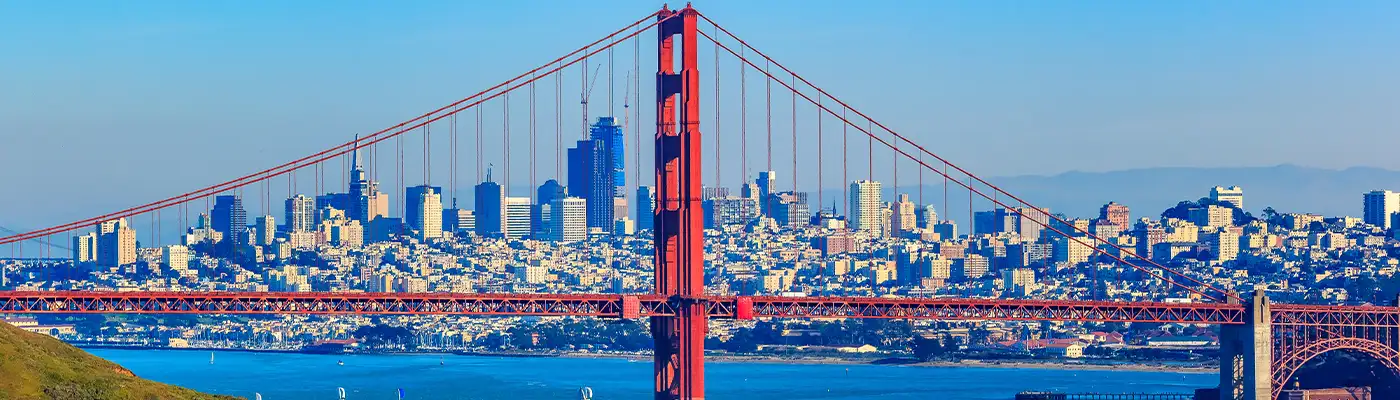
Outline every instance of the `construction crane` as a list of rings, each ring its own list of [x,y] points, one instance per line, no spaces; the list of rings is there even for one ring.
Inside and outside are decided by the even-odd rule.
[[[580,103],[582,108],[583,122],[583,134],[585,139],[587,138],[588,128],[588,102],[595,84],[596,84],[596,80],[601,69],[601,62],[595,68],[593,76],[583,93],[581,93],[581,99]]]
[[[622,126],[623,131],[625,132],[630,122],[630,113],[627,112],[629,108],[630,92],[631,92],[630,85],[631,81],[630,76],[630,71],[628,71],[624,79],[625,83],[624,96],[624,120]]]

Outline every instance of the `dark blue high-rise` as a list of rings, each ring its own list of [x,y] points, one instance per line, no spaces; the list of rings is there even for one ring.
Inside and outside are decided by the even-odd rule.
[[[614,193],[619,196],[623,194],[626,183],[625,174],[625,158],[626,150],[624,132],[622,127],[617,125],[614,117],[599,117],[597,122],[590,129],[590,138],[594,140],[602,140],[607,150],[607,163],[611,168],[611,179],[615,188]]]
[[[215,203],[212,210],[211,221],[212,228],[223,235],[223,239],[219,242],[216,250],[222,256],[232,258],[247,242],[247,228],[246,213],[240,197],[233,195],[220,195],[215,198]]]
[[[586,202],[586,218],[588,227],[611,231],[615,217],[614,198],[624,196],[625,178],[623,170],[625,163],[625,146],[622,128],[617,125],[612,117],[600,117],[592,127],[588,139],[578,141],[575,147],[568,150],[568,186],[570,195],[583,198]]]
[[[481,236],[497,236],[501,234],[503,192],[500,185],[492,181],[491,168],[488,167],[485,181],[476,185],[474,198],[475,210],[475,226],[477,234]]]

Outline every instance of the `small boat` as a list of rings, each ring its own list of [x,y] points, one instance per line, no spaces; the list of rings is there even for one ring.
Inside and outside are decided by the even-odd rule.
[[[344,388],[342,387],[337,387],[338,391],[339,399],[341,400],[345,400],[346,398],[346,392]]]
[[[210,354],[209,364],[212,365],[215,363],[215,355],[212,351]]]
[[[443,365],[445,365],[445,361],[443,357],[444,356],[440,356],[440,366]]]
[[[338,360],[338,365],[343,366],[344,364],[343,360]]]

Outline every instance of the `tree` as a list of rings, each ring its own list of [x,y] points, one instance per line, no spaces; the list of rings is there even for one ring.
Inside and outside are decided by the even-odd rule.
[[[920,335],[913,337],[913,352],[915,357],[922,361],[928,361],[942,356],[947,351],[938,338],[925,337]]]

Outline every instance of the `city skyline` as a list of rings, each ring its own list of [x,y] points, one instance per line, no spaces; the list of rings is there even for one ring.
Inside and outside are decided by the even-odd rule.
[[[1207,16],[1184,14],[1181,6],[1157,5],[1122,5],[1100,9],[1101,14],[1117,17],[1122,21],[1091,20],[1071,14],[1077,7],[1020,15],[992,5],[955,5],[900,7],[901,13],[883,13],[890,18],[910,18],[919,14],[950,18],[954,17],[1024,26],[1026,30],[1039,26],[1059,32],[1067,47],[1082,50],[1052,55],[1041,52],[1019,52],[1032,66],[1030,76],[1008,75],[1004,68],[977,68],[980,64],[1006,60],[1028,43],[1022,31],[997,34],[987,33],[968,21],[954,26],[973,32],[962,35],[936,35],[943,32],[920,32],[914,37],[891,36],[895,42],[873,48],[849,48],[843,51],[867,55],[876,60],[895,48],[907,48],[906,43],[925,41],[956,44],[960,41],[1003,44],[1011,47],[989,47],[970,53],[970,44],[947,47],[958,51],[938,52],[933,48],[912,53],[921,60],[938,60],[932,73],[918,74],[928,78],[915,80],[916,85],[938,85],[940,90],[926,91],[943,97],[929,98],[927,106],[941,118],[939,123],[927,123],[904,116],[926,114],[883,103],[901,97],[925,96],[916,91],[892,94],[889,99],[862,93],[865,87],[893,88],[906,86],[910,82],[884,83],[881,74],[835,80],[830,69],[849,65],[810,61],[821,56],[777,32],[782,30],[748,32],[776,45],[785,58],[796,58],[805,68],[800,71],[830,85],[830,91],[855,97],[870,109],[882,111],[875,116],[920,142],[934,143],[954,161],[989,176],[1013,176],[1029,174],[1051,174],[1061,171],[1099,171],[1170,165],[1226,166],[1239,165],[1268,165],[1289,162],[1333,168],[1361,165],[1400,169],[1386,153],[1366,154],[1395,146],[1384,143],[1395,135],[1365,133],[1392,131],[1396,125],[1388,113],[1377,114],[1368,110],[1385,110],[1396,104],[1393,96],[1377,93],[1400,93],[1386,74],[1372,73],[1394,64],[1393,55],[1367,51],[1369,45],[1398,38],[1393,26],[1376,25],[1396,12],[1392,4],[1361,2],[1320,15],[1312,15],[1308,6],[1296,4],[1268,8],[1271,16],[1281,19],[1315,22],[1295,28],[1265,27],[1245,13],[1247,5],[1212,5],[1215,14]],[[481,51],[495,55],[503,65],[488,67],[466,62],[455,56],[428,50],[428,65],[441,65],[472,70],[460,87],[445,87],[426,93],[404,94],[421,90],[400,89],[415,86],[406,81],[358,88],[365,90],[334,97],[354,99],[355,103],[333,102],[308,94],[298,95],[307,103],[273,110],[243,109],[244,119],[256,124],[257,130],[238,122],[217,124],[198,121],[180,124],[194,130],[165,128],[161,121],[182,121],[200,113],[172,118],[169,114],[186,109],[169,103],[174,99],[191,106],[239,98],[247,89],[218,84],[208,92],[193,92],[149,84],[153,103],[165,105],[123,115],[86,114],[80,119],[31,118],[43,114],[32,107],[46,103],[41,97],[0,108],[12,125],[0,125],[0,130],[22,147],[50,149],[60,142],[37,139],[42,137],[65,138],[66,154],[72,155],[49,167],[49,174],[43,180],[14,166],[26,164],[27,154],[4,153],[0,160],[11,168],[0,168],[0,178],[19,187],[35,187],[52,180],[72,183],[74,187],[106,187],[103,198],[86,198],[68,188],[57,188],[64,199],[73,199],[70,208],[114,208],[150,200],[143,190],[172,193],[197,183],[237,176],[249,172],[239,165],[265,165],[276,159],[298,156],[320,149],[319,143],[344,140],[401,119],[419,107],[459,97],[466,89],[480,87],[503,78],[513,67],[538,64],[549,49],[558,49],[542,34],[525,35],[524,40],[538,45],[524,46],[518,51],[489,47]],[[1103,73],[1120,81],[1136,73],[1143,77],[1134,81],[1149,88],[1145,96],[1161,102],[1184,95],[1181,91],[1196,90],[1233,99],[1243,95],[1241,84],[1261,85],[1260,80],[1290,77],[1309,82],[1333,82],[1332,89],[1299,98],[1325,98],[1347,107],[1346,118],[1325,118],[1369,127],[1365,129],[1346,129],[1343,125],[1323,127],[1316,123],[1289,123],[1311,129],[1298,139],[1325,130],[1330,140],[1307,148],[1323,154],[1348,154],[1328,162],[1324,157],[1298,153],[1295,145],[1284,151],[1270,150],[1271,143],[1285,142],[1276,134],[1282,130],[1250,125],[1268,122],[1252,113],[1237,113],[1239,121],[1202,124],[1195,129],[1183,127],[1169,134],[1142,136],[1132,132],[1148,132],[1134,127],[1144,120],[1123,122],[1125,127],[1106,133],[1049,135],[1066,139],[1063,150],[1087,146],[1082,141],[1101,140],[1105,143],[1148,137],[1181,137],[1189,140],[1126,153],[1115,156],[1058,158],[1057,164],[1016,167],[1014,160],[1032,158],[1021,156],[1025,149],[973,145],[961,136],[988,136],[994,126],[1004,130],[994,135],[1009,142],[1031,144],[1026,148],[1055,149],[1058,144],[1024,136],[1042,137],[1041,130],[1062,131],[1076,127],[1085,128],[1086,112],[1126,111],[1128,116],[1153,110],[1146,104],[1120,101],[1115,92],[1089,92],[1100,96],[1074,96],[1086,99],[1083,110],[1065,105],[1065,114],[1079,115],[1068,121],[1043,116],[1045,109],[1035,108],[1037,128],[1021,126],[1011,129],[1010,124],[1026,124],[1028,116],[1011,119],[986,117],[971,122],[972,117],[956,117],[961,111],[980,116],[974,111],[987,108],[984,98],[996,93],[998,99],[1018,99],[1020,106],[1031,106],[1029,102],[1066,85],[1026,81],[1030,77],[1048,77],[1072,67]],[[59,34],[33,24],[59,15],[44,5],[29,4],[9,15],[28,15],[34,18],[1,25],[43,33],[32,44],[49,50],[21,47],[13,55],[38,59],[65,59],[53,51],[82,51],[95,43],[90,35],[95,29],[125,30],[128,35],[112,35],[105,39],[126,46],[148,46],[172,50],[189,50],[189,40],[234,40],[245,45],[229,50],[245,56],[256,67],[229,75],[250,82],[300,79],[301,85],[281,85],[287,88],[313,88],[324,83],[303,74],[289,74],[258,66],[257,59],[296,44],[275,44],[268,35],[304,31],[280,19],[264,20],[237,13],[219,14],[216,5],[169,7],[157,12],[135,8],[123,12],[102,14],[107,20],[96,20],[85,29]],[[74,98],[115,95],[116,83],[134,84],[155,78],[148,71],[163,71],[170,68],[183,68],[176,76],[193,80],[189,75],[222,71],[196,59],[161,66],[102,52],[92,52],[92,56],[121,68],[111,72],[95,71],[86,80],[107,76],[123,77],[83,87],[89,92]],[[428,6],[399,8],[397,12],[421,18],[425,25],[397,35],[384,35],[383,41],[372,41],[362,51],[374,51],[387,43],[433,29],[445,31],[487,29],[498,24],[491,16],[515,15],[517,5],[501,5],[475,10],[465,17],[461,9],[434,17],[425,16]],[[795,7],[777,15],[788,16],[764,24],[797,24],[805,18],[816,18],[828,26],[823,35],[839,52],[843,43],[854,44],[838,36],[855,34],[874,35],[886,29],[856,22],[859,18],[835,18],[816,7]],[[162,168],[149,157],[124,156],[150,150],[126,145],[150,139],[170,143],[166,160],[182,165],[199,166],[154,182],[137,185],[105,183],[120,181],[119,177]],[[613,79],[613,99],[608,101],[604,83],[595,91],[589,117],[619,114],[626,90],[625,67],[620,66]],[[1213,89],[1208,85],[1167,85],[1181,80],[1209,82],[1238,78],[1242,75],[1226,73],[1248,66],[1263,67],[1262,60],[1270,60],[1269,68],[1281,71],[1254,80]],[[1178,62],[1193,51],[1206,51],[1222,60],[1210,69],[1183,69],[1172,75],[1160,70],[1177,64],[1153,64],[1154,60]],[[66,219],[64,209],[22,198],[0,199],[0,207],[30,209],[54,219]],[[1215,43],[1219,37],[1204,38],[1209,29],[1158,32],[1169,27],[1217,28],[1239,22],[1244,38]],[[363,53],[332,48],[299,56],[309,65],[324,65]],[[456,194],[463,194],[476,180],[469,157],[461,157]],[[1121,37],[1111,41],[1094,39],[1092,28],[1104,29],[1134,22],[1144,24],[1142,28],[1119,31]],[[541,22],[571,17],[568,4],[533,12]],[[1229,126],[1229,132],[1215,132],[1208,137],[1227,140],[1219,145],[1202,148],[1178,148],[1207,136],[1204,132]],[[1155,119],[1197,121],[1201,116],[1167,106]],[[1001,84],[976,93],[965,85],[990,81],[995,76],[1021,85]],[[218,152],[195,150],[210,147],[214,138],[236,134],[247,139],[223,144]],[[550,140],[540,141],[541,171],[551,171]],[[421,103],[383,106],[373,102],[376,97],[394,98],[409,97]],[[721,182],[734,182],[747,175],[727,164],[722,170]],[[318,115],[314,110],[354,110],[368,106],[372,111],[338,116]],[[581,21],[588,26],[605,26],[628,17],[620,15]],[[720,1],[709,6],[710,13],[723,14],[740,4]],[[454,23],[450,16],[482,19],[481,27],[468,27]],[[1097,64],[1089,62],[1102,55],[1120,56],[1132,62]],[[962,84],[951,78],[971,71],[987,74],[988,79],[971,79]],[[1319,115],[1317,111],[1297,113],[1287,111],[1302,105],[1273,105],[1280,107],[1275,115]],[[7,226],[20,228],[43,224],[20,215],[18,222],[5,221]],[[526,174],[516,173],[508,186],[509,190],[531,186],[521,178]],[[0,68],[21,68],[5,74],[12,76],[35,76],[19,63]],[[1285,85],[1275,90],[1291,90],[1294,95],[1323,89]],[[62,95],[65,89],[61,86],[42,91],[26,91],[37,96]],[[576,84],[565,84],[564,98],[577,99],[579,89]],[[732,103],[722,131],[735,132]],[[847,183],[829,179],[834,175],[830,169],[822,186],[840,188]],[[889,4],[875,4],[858,12],[878,15]],[[750,157],[750,174],[761,170],[762,157]],[[512,170],[524,171],[527,157],[512,159]],[[445,150],[433,159],[438,169],[447,166]],[[431,184],[446,187],[447,174],[439,172]],[[1313,43],[1324,38],[1335,39],[1325,50]],[[1239,104],[1263,104],[1262,99],[1245,97]],[[302,41],[325,41],[326,34],[307,36]],[[161,29],[134,29],[157,20]],[[731,64],[721,69],[732,79],[737,66]],[[565,121],[577,120],[576,113],[565,107]],[[1355,79],[1368,79],[1364,90],[1349,82]],[[1317,69],[1326,67],[1347,74],[1321,74]],[[352,69],[339,76],[350,78],[366,70]],[[486,148],[500,148],[501,143],[487,137]],[[1289,43],[1288,50],[1297,53],[1287,57],[1276,53]],[[422,183],[411,169],[406,180],[410,183]],[[1278,34],[1271,41],[1251,42],[1270,33]],[[744,21],[751,17],[736,13],[724,16]],[[312,18],[310,25],[329,24],[333,21]],[[364,16],[347,11],[342,17],[353,20]],[[762,123],[750,112],[750,129]],[[1141,7],[1156,11],[1151,18],[1143,17]],[[266,29],[259,35],[240,35],[254,29]],[[1155,45],[1151,47],[1134,46],[1134,39]],[[806,186],[815,186],[812,177],[803,175]],[[970,100],[959,104],[944,104],[955,98]],[[1326,151],[1326,146],[1345,146],[1345,150]],[[124,136],[130,140],[112,142],[108,137]],[[80,20],[96,15],[63,15]],[[1088,160],[1116,160],[1120,161],[1084,164]],[[486,160],[504,168],[503,159]],[[628,51],[619,51],[618,59],[629,58]],[[651,121],[631,121],[634,125],[647,126]],[[1273,93],[1270,98],[1291,97],[1283,93]],[[1273,140],[1248,139],[1265,134]],[[298,6],[285,6],[279,10],[291,12]],[[783,178],[791,173],[775,167]],[[416,152],[407,151],[410,165]],[[786,160],[777,160],[777,166],[786,167]],[[67,76],[85,77],[72,70]],[[787,132],[780,123],[774,131]],[[34,151],[34,155],[54,153],[49,151]],[[1101,102],[1114,99],[1111,108]],[[889,177],[876,175],[876,179],[890,181]],[[434,132],[447,132],[445,127],[437,127]],[[950,138],[947,132],[964,132]],[[1296,62],[1276,62],[1278,57]],[[37,135],[42,125],[47,135]],[[1077,29],[1071,22],[1084,23]],[[1013,115],[1026,115],[1025,109]],[[522,119],[514,126],[525,126]],[[1205,46],[1191,51],[1193,45]],[[439,40],[452,41],[446,35]],[[370,35],[370,30],[356,35]],[[644,152],[641,159],[650,160]],[[88,173],[95,170],[105,174]],[[633,9],[619,6],[619,10]]]
[[[950,360],[1080,359],[1115,366],[1161,362],[1218,369],[1220,385],[1195,390],[1195,399],[1263,400],[1323,383],[1303,371],[1320,353],[1359,350],[1397,372],[1394,304],[1400,297],[1400,195],[1381,169],[1349,168],[1346,181],[1319,187],[1284,173],[1269,174],[1288,194],[1240,175],[1210,174],[1207,183],[1142,174],[1096,190],[1055,183],[1045,192],[982,177],[1035,167],[1038,172],[1162,161],[1243,163],[1299,157],[1319,163],[1393,156],[1388,55],[1372,44],[1398,29],[1382,16],[1400,5],[1280,6],[1147,5],[1044,7],[921,5],[866,15],[891,3],[838,15],[836,6],[806,13],[801,28],[767,23],[752,37],[739,25],[720,25],[725,6],[701,11],[688,5],[653,11],[582,48],[468,97],[381,130],[356,132],[345,144],[279,164],[304,138],[339,143],[318,133],[392,111],[380,98],[296,115],[305,131],[291,134],[260,107],[294,113],[324,94],[347,98],[359,79],[329,91],[300,90],[306,84],[377,66],[416,77],[436,76],[435,84],[399,86],[391,79],[367,83],[425,98],[484,74],[473,68],[452,69],[453,49],[397,63],[372,58],[289,82],[273,78],[243,82],[240,91],[268,84],[298,93],[253,103],[221,85],[258,75],[256,55],[199,86],[179,66],[279,49],[231,33],[266,23],[258,33],[278,37],[277,18],[254,18],[252,23],[140,32],[141,46],[224,37],[209,53],[169,51],[185,58],[134,57],[168,82],[73,118],[54,118],[52,140],[111,111],[132,122],[175,109],[180,117],[160,120],[188,134],[159,141],[139,135],[105,135],[146,144],[138,153],[77,139],[63,155],[14,170],[65,183],[3,199],[27,218],[46,218],[49,208],[91,214],[132,191],[155,193],[185,178],[240,165],[278,165],[156,202],[3,238],[12,256],[0,259],[0,313],[35,315],[16,322],[62,340],[207,348],[368,351],[559,349],[650,356],[655,398],[704,399],[708,350],[737,355],[852,353],[923,362]],[[342,45],[366,34],[360,46],[321,46],[301,56],[319,56],[411,38],[399,51],[451,42],[452,10],[396,9],[420,17],[416,29],[375,37],[386,24],[310,36]],[[885,29],[902,19],[926,25],[962,12],[971,17],[887,42],[863,32],[858,53],[821,41],[844,29],[819,29],[796,44],[772,33],[808,31],[822,14]],[[504,66],[534,50],[539,29],[513,36],[493,19],[492,35],[458,47],[491,55],[504,42],[515,51],[468,59]],[[204,317],[170,328],[158,319],[108,325],[105,314],[284,314],[246,325]],[[106,9],[115,20],[180,16],[224,7],[179,5],[142,15],[141,7]],[[340,9],[303,20],[302,30],[329,22],[344,29],[368,8]],[[161,96],[168,88],[225,95],[222,115],[180,96]],[[102,96],[105,68],[55,86]],[[1313,212],[1299,193],[1348,202],[1341,214]],[[85,165],[90,176],[125,175],[97,184],[64,175]],[[591,5],[588,23],[612,24],[613,12]],[[301,72],[313,63],[289,56],[280,71]],[[784,54],[798,43],[827,60]],[[215,17],[229,23],[269,4]],[[65,64],[47,59],[47,74],[62,78]],[[901,49],[901,64],[880,61],[887,49]],[[153,160],[168,163],[138,174],[128,170]],[[866,81],[902,77],[897,90]],[[28,119],[45,113],[20,105],[13,111]],[[980,66],[949,83],[941,74]],[[1369,379],[1384,394],[1400,383]],[[964,38],[930,34],[959,26]],[[472,17],[518,8],[478,8]],[[29,139],[23,153],[48,154]],[[55,320],[50,314],[102,314]],[[1062,172],[1051,181],[1089,176]],[[839,69],[853,60],[869,69]],[[94,65],[131,67],[111,59]]]

